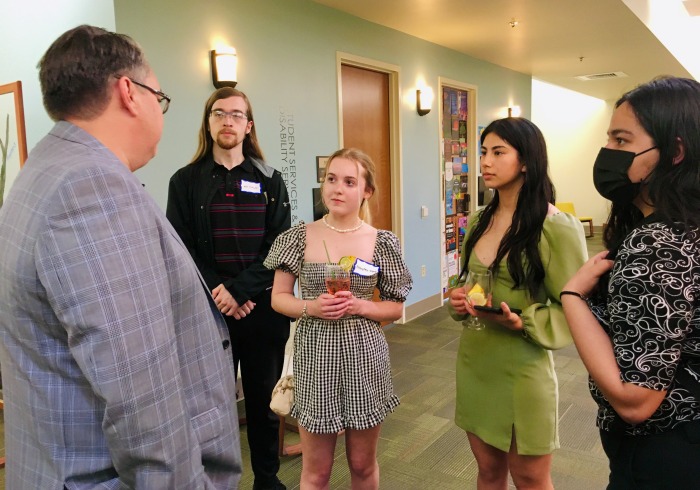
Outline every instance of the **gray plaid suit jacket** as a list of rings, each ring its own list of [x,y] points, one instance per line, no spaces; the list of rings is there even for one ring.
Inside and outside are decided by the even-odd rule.
[[[46,489],[235,489],[241,474],[240,445],[235,397],[235,386],[226,325],[216,308],[188,252],[162,212],[137,179],[118,159],[96,139],[71,123],[59,122],[31,153],[0,210],[0,358],[5,406],[6,484],[8,490]]]

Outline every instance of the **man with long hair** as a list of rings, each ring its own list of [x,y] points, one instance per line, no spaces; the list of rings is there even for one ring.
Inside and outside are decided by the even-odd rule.
[[[278,444],[279,419],[269,408],[272,391],[282,372],[285,346],[289,335],[289,319],[271,308],[271,290],[274,273],[262,265],[275,238],[291,226],[289,199],[281,173],[266,164],[257,140],[251,105],[245,93],[227,86],[214,92],[205,104],[197,151],[191,162],[176,172],[170,180],[167,215],[189,250],[206,282],[219,309],[226,319],[232,341],[235,371],[240,363],[245,400],[248,439],[255,478],[254,489],[285,489],[276,475],[279,469]]]
[[[7,490],[79,488],[198,489],[236,489],[242,471],[237,419],[228,332],[193,263],[163,213],[132,172],[142,167],[155,155],[169,102],[138,45],[127,36],[84,25],[61,34],[38,63],[44,106],[56,125],[33,149],[0,211],[0,346],[5,406],[6,482]]]

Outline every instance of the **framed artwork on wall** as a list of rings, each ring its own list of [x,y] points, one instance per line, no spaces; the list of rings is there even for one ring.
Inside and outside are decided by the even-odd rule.
[[[317,179],[318,183],[321,183],[325,177],[325,173],[327,164],[329,157],[327,156],[316,156],[317,172]]]
[[[0,207],[4,201],[4,197],[25,161],[27,157],[26,135],[25,130],[21,83],[20,80],[9,84],[0,85]]]

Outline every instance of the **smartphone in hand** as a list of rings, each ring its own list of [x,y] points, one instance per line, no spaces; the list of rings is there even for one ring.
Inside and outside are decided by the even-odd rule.
[[[492,313],[503,314],[503,309],[499,307],[495,307],[483,306],[476,305],[472,307],[478,311],[480,311]],[[523,310],[515,308],[510,308],[511,312],[515,313],[516,314],[521,314]]]

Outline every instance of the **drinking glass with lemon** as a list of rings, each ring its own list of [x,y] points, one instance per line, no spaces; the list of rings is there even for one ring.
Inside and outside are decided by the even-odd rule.
[[[488,304],[491,298],[492,290],[492,274],[490,270],[480,272],[474,272],[470,271],[467,276],[464,288],[466,293],[467,299],[472,306],[483,306]],[[482,330],[485,326],[477,317],[473,316],[463,322],[466,327],[475,330]]]
[[[357,258],[353,256],[345,256],[340,259],[338,264],[327,263],[326,266],[325,281],[327,290],[330,294],[334,294],[339,291],[349,291],[351,287],[351,279],[350,274]]]

